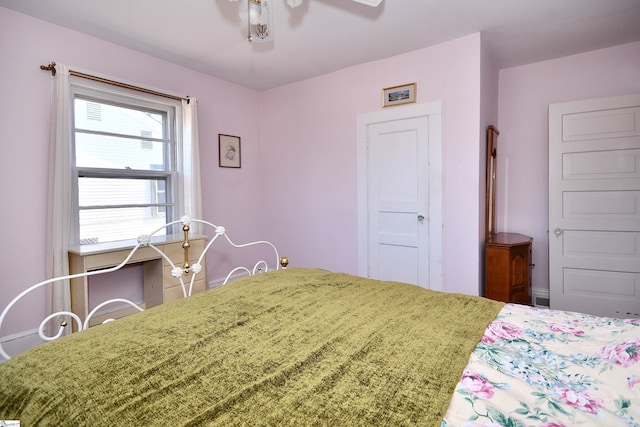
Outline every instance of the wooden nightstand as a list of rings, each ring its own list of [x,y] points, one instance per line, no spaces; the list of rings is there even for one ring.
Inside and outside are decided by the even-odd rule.
[[[489,238],[485,246],[485,296],[494,300],[531,305],[531,288],[532,246],[533,238],[524,235],[513,233],[497,233]]]

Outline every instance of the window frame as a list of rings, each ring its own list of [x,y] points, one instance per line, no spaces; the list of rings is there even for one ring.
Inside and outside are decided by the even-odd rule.
[[[178,101],[137,91],[80,78],[70,77],[70,106],[71,182],[71,227],[69,239],[69,246],[84,246],[80,240],[80,211],[92,206],[79,207],[79,178],[116,178],[134,179],[161,180],[165,181],[165,204],[151,203],[111,205],[107,209],[133,207],[150,207],[167,206],[167,223],[175,220],[181,210],[182,190],[181,161],[182,139],[182,104]],[[147,138],[143,136],[131,136],[132,139],[158,141],[169,144],[164,153],[167,170],[112,169],[81,166],[76,166],[76,150],[75,103],[76,97],[92,102],[147,110],[166,114],[166,122],[163,130],[164,138]],[[81,132],[97,135],[112,135],[108,133],[84,130]],[[167,230],[167,235],[178,231]],[[140,235],[148,230],[140,230]],[[139,236],[130,236],[133,240]]]

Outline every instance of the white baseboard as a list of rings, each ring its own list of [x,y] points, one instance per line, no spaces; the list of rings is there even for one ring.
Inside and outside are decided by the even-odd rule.
[[[40,337],[37,328],[33,330],[26,331],[2,337],[0,339],[5,352],[12,356],[20,353],[45,342]]]
[[[532,290],[532,301],[534,306],[538,307],[549,308],[550,306],[550,293],[548,289],[541,288],[537,288],[533,287]]]
[[[220,286],[224,283],[226,276],[224,277],[212,280],[208,282],[208,289],[214,288]],[[237,272],[230,277],[227,283],[229,283],[235,280],[245,277],[249,276],[249,275],[246,271],[238,270]],[[270,272],[275,270],[277,269],[272,268],[268,268],[267,271]]]
[[[226,278],[226,276],[221,278],[220,278],[209,281],[208,286],[209,290],[210,289],[223,285],[224,282]],[[245,271],[239,271],[231,276],[228,281],[227,283],[229,283],[235,280],[245,277],[249,276],[248,275]]]

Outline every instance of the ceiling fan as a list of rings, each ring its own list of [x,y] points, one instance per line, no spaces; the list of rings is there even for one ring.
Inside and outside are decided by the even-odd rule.
[[[273,0],[247,0],[248,4],[248,33],[247,38],[249,42],[267,42],[273,40],[273,33],[272,28],[273,24],[271,4]],[[353,1],[373,7],[377,7],[383,0],[351,0]],[[303,0],[284,0],[292,8],[302,5]],[[228,0],[231,1],[239,1],[237,0]]]
[[[374,7],[378,6],[382,1],[383,0],[351,0],[353,1],[368,5]],[[296,7],[302,4],[302,0],[286,0],[286,3],[291,7]]]

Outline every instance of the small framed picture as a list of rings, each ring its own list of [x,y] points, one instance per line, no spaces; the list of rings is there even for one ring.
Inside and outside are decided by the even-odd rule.
[[[241,138],[238,136],[219,134],[219,167],[236,168],[241,168]]]
[[[403,85],[391,87],[383,89],[383,107],[386,107],[416,102],[416,83],[411,83]]]

